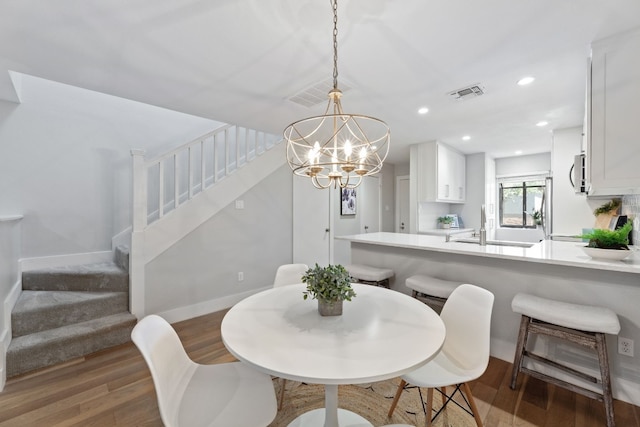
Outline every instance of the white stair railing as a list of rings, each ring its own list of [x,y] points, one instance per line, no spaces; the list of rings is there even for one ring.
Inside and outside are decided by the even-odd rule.
[[[285,156],[277,150],[271,150],[282,140],[280,136],[232,125],[225,125],[164,155],[148,160],[144,160],[144,150],[132,150],[133,170],[133,212],[129,269],[130,287],[130,311],[140,319],[145,315],[145,265],[187,234],[213,214],[231,201],[236,191],[247,191],[252,182],[259,181],[285,162]],[[264,155],[264,165],[254,170],[248,167],[238,172],[239,179],[225,178],[270,149],[269,155]],[[182,206],[181,213],[175,211]],[[216,183],[216,190],[210,188]]]
[[[158,157],[148,160],[144,160],[144,151],[132,149],[133,165],[133,231],[140,231],[163,217],[208,188],[270,149],[281,141],[280,136],[233,125],[226,125],[213,131]]]

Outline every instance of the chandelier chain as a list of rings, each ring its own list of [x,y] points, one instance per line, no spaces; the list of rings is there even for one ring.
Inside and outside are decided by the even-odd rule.
[[[334,14],[333,21],[334,25],[333,32],[333,49],[334,53],[333,58],[334,63],[333,72],[333,88],[338,90],[338,68],[337,64],[338,60],[338,47],[337,38],[338,32],[337,25],[338,21],[337,10],[337,0],[332,0],[333,10],[333,16]]]

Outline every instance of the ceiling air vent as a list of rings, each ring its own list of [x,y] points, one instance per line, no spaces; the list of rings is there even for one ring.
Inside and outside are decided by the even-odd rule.
[[[307,88],[288,98],[288,100],[306,107],[311,107],[320,104],[324,104],[328,102],[328,93],[333,87],[333,78],[329,78]],[[338,83],[338,88],[344,93],[351,89],[351,87],[347,85],[341,80]]]
[[[453,99],[458,100],[462,100],[476,97],[484,94],[484,88],[478,83],[450,92],[449,94]]]

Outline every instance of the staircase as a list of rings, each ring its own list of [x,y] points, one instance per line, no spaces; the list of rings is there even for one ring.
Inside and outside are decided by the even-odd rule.
[[[128,254],[126,248],[117,248],[116,253],[116,262],[61,267],[24,272],[22,276],[22,292],[12,312],[12,339],[6,354],[7,378],[79,357],[130,341],[130,333],[137,320],[129,311],[129,293]]]

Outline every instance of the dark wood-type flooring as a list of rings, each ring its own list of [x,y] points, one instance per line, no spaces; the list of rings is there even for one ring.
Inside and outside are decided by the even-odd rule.
[[[130,343],[51,368],[9,380],[0,396],[0,426],[161,426],[153,384],[145,362],[135,346]],[[492,357],[486,373],[471,385],[486,427],[517,426],[575,427],[603,426],[605,418],[603,404],[521,374],[517,391],[509,389],[511,364]],[[226,311],[222,311],[182,322],[174,325],[190,356],[199,363],[221,363],[235,360],[224,348],[220,335],[220,323]],[[615,412],[617,427],[640,427],[640,408],[615,400]]]

